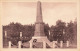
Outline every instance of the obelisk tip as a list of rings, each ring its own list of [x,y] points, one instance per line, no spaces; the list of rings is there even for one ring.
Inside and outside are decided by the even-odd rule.
[[[38,1],[38,3],[41,3],[41,1]]]

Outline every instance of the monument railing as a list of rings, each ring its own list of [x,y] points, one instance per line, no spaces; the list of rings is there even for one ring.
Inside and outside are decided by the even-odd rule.
[[[47,46],[49,46],[47,43],[47,42],[44,41],[44,42],[26,42],[24,43],[22,42],[22,40],[19,40],[18,42],[17,45],[14,45],[10,40],[8,42],[9,45],[8,45],[9,48],[11,48],[11,47],[16,47],[16,48],[47,48]],[[53,41],[53,44],[52,45],[53,45],[53,47],[51,47],[51,48],[64,48],[64,46],[69,47],[69,41],[66,41],[66,43],[63,43],[63,41],[60,41],[60,43],[57,42],[57,41]],[[20,32],[20,38],[22,38],[22,32]],[[5,36],[7,38],[7,32],[5,32],[6,34]],[[27,37],[25,37],[26,39]],[[50,48],[50,47],[49,47]]]

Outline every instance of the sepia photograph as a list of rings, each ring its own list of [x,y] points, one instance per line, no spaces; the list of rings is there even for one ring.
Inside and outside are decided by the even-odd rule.
[[[2,35],[2,48],[5,49],[5,48],[7,49],[11,48],[10,49],[14,48],[17,49],[21,48],[19,49],[34,49],[32,50],[37,49],[77,49],[78,47],[78,43],[77,45],[78,41],[77,42],[78,34],[77,24],[79,22],[77,21],[78,17],[77,14],[78,16],[77,10],[78,6],[77,8],[77,2],[52,2],[37,0],[38,1],[33,2],[35,1],[27,2],[29,1],[25,2],[1,2],[2,9],[0,10],[2,10],[1,19]]]

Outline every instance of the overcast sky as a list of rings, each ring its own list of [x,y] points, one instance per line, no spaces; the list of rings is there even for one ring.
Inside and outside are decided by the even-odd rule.
[[[24,25],[27,24],[34,24],[36,20],[36,16],[37,8],[36,10],[37,6],[37,3],[35,2],[3,2],[2,5],[2,10],[3,8],[2,13],[2,25],[7,25],[11,22],[18,22]],[[44,22],[49,24],[51,27],[51,25],[55,25],[57,20],[59,19],[67,23],[68,22],[72,21],[70,20],[74,21],[77,16],[77,4],[76,3],[68,2],[63,2],[65,3],[61,2],[42,2],[42,8],[43,20]]]

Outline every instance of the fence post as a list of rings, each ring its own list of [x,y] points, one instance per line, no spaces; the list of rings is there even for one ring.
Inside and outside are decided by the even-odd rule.
[[[53,48],[56,48],[57,41],[53,41]]]
[[[7,37],[7,31],[5,31],[5,37]]]
[[[62,49],[63,45],[63,41],[60,41],[60,46]]]
[[[11,48],[11,41],[9,41],[9,48]]]
[[[68,40],[66,45],[67,45],[68,48],[69,46],[69,42]]]
[[[32,42],[28,42],[30,43],[30,48],[32,48]]]
[[[43,48],[46,48],[46,44],[44,40],[43,43]]]
[[[20,40],[18,43],[18,48],[22,48],[21,47],[22,42]]]
[[[22,37],[22,32],[20,32],[20,37]]]

